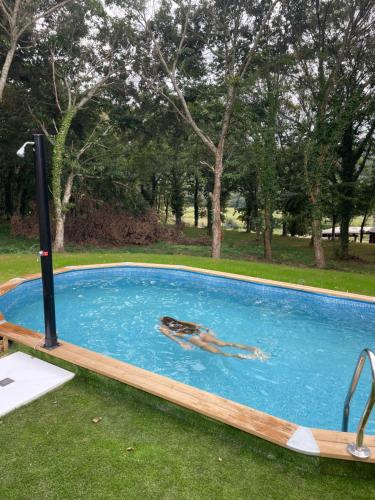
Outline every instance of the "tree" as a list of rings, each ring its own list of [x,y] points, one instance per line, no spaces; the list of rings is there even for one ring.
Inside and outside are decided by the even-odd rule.
[[[278,1],[273,1],[269,3],[257,2],[250,6],[246,1],[231,1],[224,3],[217,1],[209,1],[195,9],[189,2],[180,1],[174,17],[172,6],[167,2],[163,2],[158,16],[151,20],[147,19],[146,11],[141,12],[143,25],[170,87],[166,86],[162,91],[180,116],[195,133],[212,154],[214,161],[213,169],[214,183],[211,196],[213,217],[212,232],[212,257],[220,259],[222,234],[221,225],[221,189],[224,164],[225,144],[229,133],[232,116],[240,85],[247,74],[260,45],[265,27],[269,22]],[[186,96],[189,75],[184,75],[184,65],[185,51],[189,49],[190,35],[204,40],[204,45],[200,49],[204,57],[205,52],[210,52],[210,56],[205,62],[212,72],[206,78],[214,78],[221,93],[222,113],[216,135],[208,134],[203,125],[198,123],[192,112]],[[168,26],[168,30],[173,33],[173,43],[168,46],[169,50],[165,50],[157,35],[156,28],[158,22]],[[200,22],[204,25],[204,29],[198,28]]]
[[[125,56],[119,47],[127,42],[123,31],[118,32],[116,24],[108,16],[100,2],[92,2],[90,7],[73,6],[67,13],[59,12],[54,22],[56,34],[51,36],[48,29],[46,33],[46,46],[50,48],[50,60],[51,70],[50,75],[58,118],[57,123],[53,122],[55,133],[50,133],[44,123],[39,122],[53,145],[52,166],[52,191],[55,215],[55,228],[54,249],[59,252],[64,251],[64,229],[66,214],[69,207],[76,167],[82,154],[93,144],[92,137],[97,127],[88,136],[88,142],[80,148],[73,162],[69,162],[66,152],[66,146],[73,122],[79,112],[111,83],[115,74],[118,75],[124,63],[119,59]]]
[[[319,0],[307,0],[290,4],[288,17],[291,21],[292,43],[297,65],[295,90],[298,97],[300,113],[299,117],[301,140],[304,144],[304,164],[305,180],[310,203],[312,235],[316,267],[325,267],[325,259],[321,239],[321,224],[323,205],[328,188],[328,180],[337,161],[336,145],[340,136],[340,108],[337,100],[339,69],[353,38],[351,17],[345,4],[341,2],[323,2]]]
[[[338,79],[338,104],[341,110],[340,115],[341,135],[338,148],[339,164],[336,177],[338,200],[338,214],[340,218],[340,256],[345,259],[349,257],[349,226],[355,210],[356,187],[368,160],[373,143],[375,128],[375,86],[373,74],[373,61],[375,28],[375,7],[373,2],[368,0],[358,0],[349,4],[347,8],[347,16],[350,27],[350,36],[344,56],[339,60]]]
[[[0,103],[2,102],[4,90],[7,80],[13,59],[20,41],[26,33],[34,28],[37,22],[50,16],[55,12],[74,0],[64,0],[57,2],[51,2],[39,0],[0,0],[0,9],[2,13],[0,28],[7,41],[7,52],[2,67],[0,77]]]
[[[272,79],[268,76],[266,86],[266,120],[264,125],[261,129],[259,140],[258,152],[260,188],[263,208],[263,220],[264,228],[263,232],[264,248],[264,257],[268,260],[272,260],[271,235],[272,237],[272,215],[275,208],[276,186],[276,125],[278,109],[279,95],[279,85],[277,77]]]

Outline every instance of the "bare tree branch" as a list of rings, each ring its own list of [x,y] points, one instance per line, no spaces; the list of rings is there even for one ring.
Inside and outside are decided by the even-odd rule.
[[[55,60],[53,52],[51,52],[51,58],[52,74],[54,91],[56,104],[58,109],[60,113],[62,113],[62,109],[60,104],[57,86],[56,81],[56,75]]]
[[[17,38],[18,38],[31,26],[41,19],[49,16],[49,15],[65,6],[67,4],[76,0],[64,0],[59,3],[40,13],[34,16],[28,21],[20,28],[19,29],[17,33]]]

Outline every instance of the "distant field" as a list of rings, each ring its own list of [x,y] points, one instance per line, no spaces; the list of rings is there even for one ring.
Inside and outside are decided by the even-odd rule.
[[[228,207],[225,212],[225,217],[224,226],[228,229],[235,229],[241,231],[245,231],[245,225],[239,218],[239,214],[234,207]],[[194,226],[194,207],[186,207],[183,218],[184,223],[190,226]],[[362,217],[355,217],[351,223],[352,226],[360,226],[362,222]],[[207,217],[203,217],[199,219],[199,227],[204,229],[207,225]],[[328,218],[323,221],[323,228],[330,228],[332,223]],[[375,225],[375,216],[369,218],[366,225],[369,226]],[[281,235],[282,233],[281,227],[277,227],[273,230],[275,235]],[[277,220],[281,220],[281,213],[275,212],[273,216]],[[168,223],[173,224],[175,219],[170,215],[168,219]],[[368,243],[368,236],[365,236],[364,241]]]
[[[231,223],[238,227],[239,230],[244,230],[245,227],[242,221],[238,219],[239,213],[232,207],[227,207],[225,214],[225,223]],[[184,212],[183,219],[184,223],[190,226],[194,226],[194,207],[187,207]],[[203,228],[207,227],[207,217],[200,217],[199,220],[199,227]],[[171,213],[168,218],[168,224],[174,224],[174,218]]]

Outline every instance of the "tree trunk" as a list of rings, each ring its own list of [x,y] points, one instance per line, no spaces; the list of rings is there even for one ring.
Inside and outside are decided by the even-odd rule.
[[[348,127],[345,129],[342,140],[341,153],[341,161],[340,182],[338,186],[339,192],[339,206],[340,228],[340,257],[346,260],[349,256],[349,230],[350,222],[353,216],[354,210],[355,183],[356,159],[353,149],[354,141],[354,136],[352,124],[351,122]]]
[[[167,196],[165,199],[165,221],[166,225],[168,223],[169,209],[169,199]]]
[[[172,168],[171,183],[171,194],[170,199],[171,207],[172,211],[175,216],[175,223],[177,226],[181,225],[184,208],[183,178],[180,172],[174,168]]]
[[[160,215],[161,203],[161,195],[160,193],[157,197],[157,203],[156,210],[158,215]]]
[[[62,213],[58,214],[57,215],[55,211],[55,237],[54,241],[53,250],[56,252],[64,252],[64,237],[65,219],[65,215],[61,214]]]
[[[360,243],[364,242],[363,241],[364,231],[364,227],[366,223],[367,217],[367,213],[366,213],[363,218],[361,225],[360,234]]]
[[[212,205],[211,192],[208,193],[206,208],[207,210],[207,230],[209,235],[212,235]]]
[[[65,222],[67,210],[69,205],[72,193],[73,183],[75,175],[73,171],[71,171],[67,179],[62,200],[60,209],[56,217],[56,231],[54,245],[54,250],[58,252],[64,252],[65,228]]]
[[[158,181],[156,175],[152,175],[151,182],[151,197],[150,204],[152,208],[155,206],[157,197]]]
[[[325,268],[325,260],[324,251],[322,246],[321,235],[321,219],[313,219],[312,224],[312,239],[314,251],[315,259],[315,263],[316,267],[321,268]]]
[[[332,240],[335,240],[335,236],[336,222],[336,216],[334,213],[332,216],[332,227],[331,236]]]
[[[287,224],[284,220],[282,223],[282,236],[285,237],[288,235],[287,228]]]
[[[198,228],[199,220],[199,180],[198,176],[195,176],[194,191],[194,226]]]
[[[212,210],[213,214],[212,229],[212,257],[218,259],[220,258],[221,254],[221,239],[222,235],[221,220],[221,180],[223,168],[223,152],[219,147],[215,157],[214,186],[213,192],[211,197],[212,201]]]
[[[64,252],[64,235],[65,211],[64,201],[66,193],[66,189],[65,187],[64,199],[62,199],[62,190],[61,181],[64,163],[64,155],[67,136],[72,122],[77,110],[77,109],[73,107],[67,111],[63,118],[58,132],[56,138],[53,150],[52,163],[52,191],[54,204],[56,228],[55,231],[54,250],[60,252]]]
[[[263,234],[264,248],[264,255],[265,259],[271,261],[272,259],[272,254],[271,239],[272,231],[270,215],[269,206],[265,207],[263,212],[264,218],[264,230]]]
[[[255,224],[256,242],[258,242],[260,241],[261,229],[260,219],[258,216],[259,211],[257,210],[256,218],[255,220]]]
[[[8,51],[1,71],[0,80],[0,103],[1,103],[3,99],[3,95],[7,80],[9,72],[14,56],[17,47],[17,43],[16,41],[12,41],[11,45]]]
[[[341,214],[340,235],[340,256],[343,260],[349,258],[349,229],[351,217],[350,210],[349,206],[348,209],[343,209],[343,213]]]
[[[182,222],[181,212],[180,214],[180,212],[176,212],[175,217],[175,225],[177,226],[181,226]]]
[[[251,221],[252,223],[251,217],[252,216],[248,215],[246,217],[246,233],[250,233],[251,231]]]

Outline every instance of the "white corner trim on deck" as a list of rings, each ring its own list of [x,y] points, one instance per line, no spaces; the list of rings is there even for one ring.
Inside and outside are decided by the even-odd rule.
[[[296,451],[307,454],[312,455],[320,455],[320,449],[316,441],[310,428],[299,426],[288,441],[287,443],[287,447]]]

